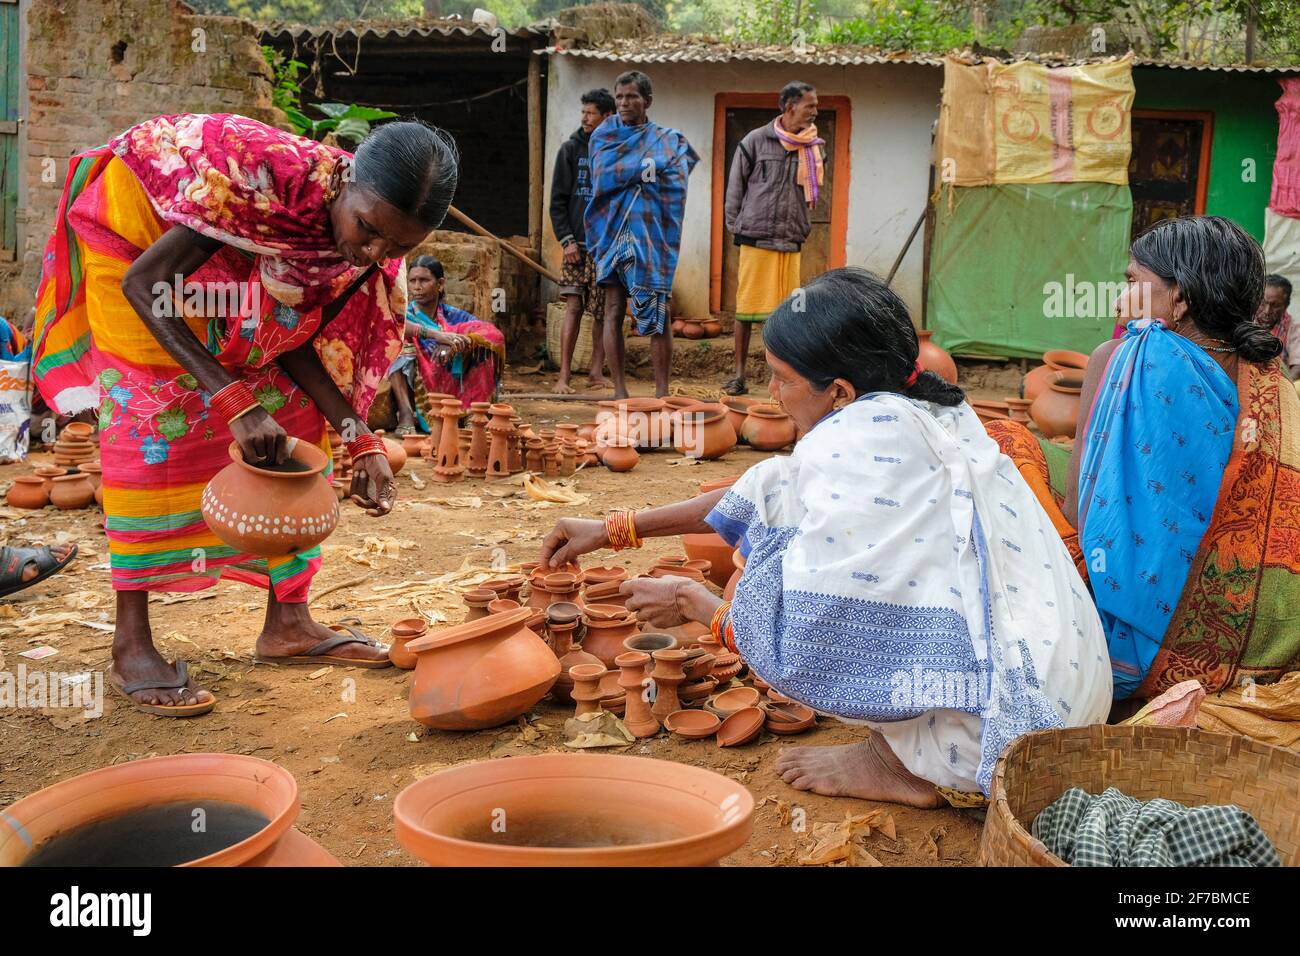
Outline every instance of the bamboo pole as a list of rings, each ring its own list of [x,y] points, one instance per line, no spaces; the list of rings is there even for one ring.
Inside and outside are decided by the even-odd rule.
[[[536,261],[512,244],[494,234],[463,213],[454,206],[449,206],[448,213],[451,217],[472,231],[487,238],[494,240],[504,249],[519,259],[535,271],[558,285],[562,283],[562,278]]]

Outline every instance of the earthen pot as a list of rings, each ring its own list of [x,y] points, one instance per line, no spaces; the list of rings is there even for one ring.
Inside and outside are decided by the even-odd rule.
[[[395,833],[401,846],[425,862],[446,866],[693,866],[713,864],[745,844],[751,835],[754,799],[742,785],[717,773],[671,761],[587,752],[544,754],[462,764],[421,779],[400,793],[394,803]],[[494,809],[503,809],[507,823],[504,835],[492,831]]]
[[[323,475],[331,460],[320,448],[303,441],[293,441],[288,457],[298,471],[274,471],[246,463],[238,444],[232,441],[229,447],[231,462],[209,482],[201,497],[201,512],[210,530],[225,543],[238,551],[265,557],[287,556],[312,548],[330,535],[339,521],[338,499]]]
[[[674,448],[684,456],[708,461],[721,457],[735,447],[737,439],[736,433],[730,421],[726,407],[720,404],[701,403],[690,410],[682,411],[675,427]]]
[[[582,643],[583,650],[599,658],[607,667],[613,667],[614,658],[626,651],[625,640],[640,632],[635,615],[618,605],[596,605],[588,604],[584,616],[587,631]]]
[[[1003,402],[980,400],[968,401],[982,423],[988,423],[993,421],[1009,419],[1009,406]]]
[[[748,409],[753,405],[758,403],[757,399],[746,396],[730,396],[722,398],[721,403],[727,410],[728,418],[741,443],[747,443],[742,434],[744,424],[748,414]]]
[[[685,709],[673,712],[664,718],[663,725],[665,729],[687,739],[702,739],[714,735],[718,730],[722,722],[720,718],[706,710]]]
[[[754,740],[762,730],[766,719],[764,712],[757,706],[743,708],[734,712],[724,719],[717,732],[717,743],[719,747],[738,746]]]
[[[710,566],[705,575],[714,585],[720,588],[725,587],[733,572],[732,559],[733,548],[715,533],[694,533],[682,535],[682,546],[692,561],[707,562]]]
[[[522,606],[519,601],[509,598],[497,598],[490,602],[488,606],[488,610],[489,614],[495,614],[517,609]]]
[[[390,629],[390,643],[388,653],[389,660],[397,667],[406,670],[414,669],[417,662],[416,655],[408,650],[406,646],[409,641],[422,636],[427,632],[428,626],[423,618],[410,618],[397,621]]]
[[[640,456],[634,447],[625,439],[616,439],[611,443],[605,446],[601,452],[602,462],[612,471],[618,473],[630,471],[638,464]]]
[[[695,340],[705,338],[706,334],[703,324],[700,321],[692,319],[685,319],[680,332],[683,338]]]
[[[951,384],[957,384],[958,377],[956,365],[949,353],[932,341],[933,330],[918,330],[919,348],[918,361],[922,368],[933,372]]]
[[[639,633],[625,638],[623,645],[624,649],[629,652],[641,652],[652,655],[655,651],[675,649],[678,645],[677,639],[671,635],[659,633]]]
[[[565,702],[572,702],[573,681],[570,675],[570,668],[582,665],[591,665],[603,669],[604,665],[593,655],[587,653],[574,641],[576,629],[579,625],[580,610],[573,617],[564,620],[548,617],[546,628],[551,649],[558,659],[561,669],[560,674],[551,690],[552,698]],[[549,612],[567,605],[557,604],[548,609]]]
[[[576,436],[579,440],[584,440],[594,444],[597,423],[595,421],[579,424]]]
[[[701,323],[706,338],[715,338],[722,334],[722,325],[720,321],[713,319],[705,319]]]
[[[1011,420],[1023,424],[1028,424],[1031,420],[1029,410],[1032,404],[1032,400],[1013,397],[1009,397],[1005,399],[1008,408],[1008,415]]]
[[[35,475],[23,475],[15,478],[7,494],[6,502],[12,507],[32,510],[42,508],[49,503],[49,495],[45,487],[45,481],[42,477]]]
[[[1063,349],[1048,350],[1043,355],[1044,362],[1054,368],[1060,370],[1076,370],[1082,372],[1087,370],[1089,356],[1080,352]]]
[[[1040,432],[1049,439],[1062,436],[1071,438],[1075,436],[1080,405],[1080,394],[1083,376],[1078,372],[1056,372],[1049,381],[1047,389],[1040,394],[1031,407],[1030,413]]]
[[[393,475],[397,475],[405,465],[408,455],[402,444],[387,437],[382,430],[375,433],[380,436],[385,445],[386,455]]]
[[[553,572],[534,577],[531,581],[531,586],[527,606],[536,609],[545,609],[556,602],[577,602],[580,594],[580,578],[572,573],[562,572]]]
[[[746,561],[745,557],[741,554],[738,548],[732,553],[732,560],[735,570],[729,579],[724,589],[723,598],[728,601],[733,600],[737,588],[743,575]]]
[[[57,783],[9,805],[0,819],[0,866],[19,866],[38,848],[52,838],[92,823],[170,803],[185,802],[201,808],[205,803],[234,804],[259,814],[269,822],[250,837],[180,865],[195,867],[339,866],[334,857],[292,826],[300,809],[298,785],[292,774],[279,765],[250,756],[215,753],[190,753],[135,760],[95,770]],[[85,866],[95,866],[98,861],[87,857]]]
[[[518,602],[526,579],[523,575],[510,575],[503,577],[486,581],[480,586],[493,590],[499,598],[507,598]]]
[[[466,621],[482,619],[490,614],[489,605],[497,599],[497,592],[488,588],[480,587],[465,591],[463,599],[467,609]]]
[[[94,426],[88,423],[82,422],[71,422],[60,432],[60,437],[64,439],[72,439],[77,438],[84,439],[88,439],[92,437],[94,433]]]
[[[61,510],[73,510],[88,507],[94,499],[94,487],[91,483],[88,475],[80,472],[53,478],[49,501]]]
[[[98,489],[102,481],[102,465],[98,462],[88,462],[77,466],[77,470],[83,474],[87,475],[93,487]]]
[[[401,442],[403,449],[407,456],[406,460],[410,460],[421,457],[424,447],[427,443],[427,437],[417,433],[402,435]]]
[[[43,485],[47,498],[51,492],[53,487],[53,479],[59,477],[69,474],[69,469],[65,467],[53,467],[47,466],[36,469],[34,474],[42,479]]]
[[[775,404],[756,403],[749,408],[745,423],[742,429],[742,435],[750,446],[760,451],[775,451],[787,447],[795,441],[796,430],[794,421]]]
[[[525,607],[434,632],[408,642],[407,649],[418,656],[409,702],[411,717],[425,725],[443,730],[477,730],[504,724],[529,711],[551,688],[560,672],[560,663],[540,636],[524,626],[534,613]]]
[[[762,695],[755,689],[751,687],[736,687],[724,691],[711,699],[708,704],[709,709],[720,716],[725,717],[745,708],[758,706]]]
[[[672,332],[676,335],[680,335],[683,329],[685,320],[680,316],[672,318],[671,325]]]

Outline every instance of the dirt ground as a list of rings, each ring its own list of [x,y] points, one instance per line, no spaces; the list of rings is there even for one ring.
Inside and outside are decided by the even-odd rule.
[[[513,726],[473,733],[428,732],[406,714],[410,671],[280,668],[252,662],[264,601],[258,590],[226,582],[196,595],[154,595],[151,602],[154,636],[164,655],[188,658],[196,678],[220,700],[212,715],[188,720],[152,717],[134,711],[107,689],[103,716],[89,720],[79,712],[0,711],[0,807],[70,775],[140,757],[198,751],[248,753],[281,764],[298,778],[302,807],[297,825],[347,865],[407,865],[418,862],[399,847],[393,832],[392,801],[408,783],[450,764],[563,749],[562,724],[571,711],[543,701],[529,717],[530,731]],[[641,508],[689,497],[700,481],[738,473],[763,456],[739,448],[720,461],[685,465],[673,451],[646,454],[635,471],[621,475],[599,468],[580,471],[570,486],[589,499],[585,504],[532,506],[525,497],[494,498],[474,479],[450,487],[434,484],[430,462],[417,461],[397,476],[402,501],[390,516],[373,520],[350,506],[325,548],[325,564],[313,587],[315,614],[326,622],[358,617],[367,632],[383,639],[391,622],[423,610],[457,623],[465,610],[454,585],[429,586],[431,580],[466,567],[488,568],[498,547],[511,563],[535,560],[545,532],[562,516],[596,516],[611,508]],[[764,735],[742,748],[720,749],[711,741],[684,741],[666,734],[633,745],[625,752],[707,767],[742,782],[761,803],[750,842],[723,862],[729,865],[794,865],[813,843],[813,827],[882,806],[894,816],[896,840],[874,829],[865,846],[884,866],[971,865],[976,861],[982,810],[921,811],[795,792],[774,774],[781,747],[849,743],[864,731],[823,719],[813,731],[794,739]],[[0,540],[13,544],[74,540],[81,554],[70,570],[0,603],[0,668],[14,670],[19,663],[66,671],[107,669],[113,609],[99,510],[23,512],[0,506]],[[594,403],[520,400],[513,403],[534,427],[591,420]],[[660,539],[639,552],[599,553],[586,560],[648,570],[656,554],[680,551],[678,539]],[[14,622],[38,613],[71,613],[79,620],[53,625],[35,635],[16,633]],[[510,376],[505,392],[549,392],[554,375]],[[27,465],[0,466],[0,489],[50,456],[37,453]],[[59,652],[39,666],[19,658],[18,652],[42,644]],[[1000,379],[1019,380],[1006,369],[989,395],[1011,394]],[[648,395],[650,385],[641,379],[632,391]],[[713,376],[689,382],[698,387],[719,381]]]

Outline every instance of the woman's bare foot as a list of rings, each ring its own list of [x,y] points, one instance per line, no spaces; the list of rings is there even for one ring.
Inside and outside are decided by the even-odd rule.
[[[777,760],[776,769],[786,783],[798,790],[808,790],[825,796],[845,796],[928,809],[944,806],[945,802],[932,784],[909,773],[879,734],[873,733],[869,739],[858,744],[816,747],[794,747],[783,750]]]
[[[575,389],[570,385],[568,377],[561,377],[552,388],[552,393],[560,395],[569,395],[575,393]]]
[[[589,375],[587,382],[587,387],[589,390],[594,389],[606,389],[614,387],[612,381],[601,375]]]
[[[304,654],[323,641],[340,636],[338,632],[312,619],[305,603],[286,604],[278,602],[271,591],[263,630],[257,639],[255,652],[258,657],[273,659],[290,657]],[[387,660],[387,648],[348,642],[332,649],[329,656],[368,661]]]
[[[176,682],[177,668],[164,659],[154,646],[149,625],[147,607],[148,591],[118,591],[117,596],[116,628],[113,645],[111,677],[119,688],[145,680],[156,680],[163,684]],[[161,706],[184,706],[205,703],[213,699],[208,691],[196,688],[191,679],[184,688],[147,688],[131,693],[130,698],[138,704]]]

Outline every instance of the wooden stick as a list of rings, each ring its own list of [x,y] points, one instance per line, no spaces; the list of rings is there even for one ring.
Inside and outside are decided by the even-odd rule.
[[[362,584],[369,580],[368,576],[363,576],[336,584],[318,593],[311,601],[312,604],[316,603],[327,595],[340,590]]]
[[[498,237],[461,212],[455,206],[451,206],[447,209],[450,216],[471,230],[487,238],[493,239],[503,248],[518,258],[535,271],[557,284],[562,284],[562,278],[558,275],[534,260],[512,244]]]

